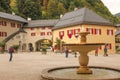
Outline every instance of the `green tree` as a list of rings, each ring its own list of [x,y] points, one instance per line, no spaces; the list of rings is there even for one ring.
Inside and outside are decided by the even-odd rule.
[[[48,14],[48,18],[59,18],[58,9],[57,5],[56,0],[49,0],[48,7],[48,12],[47,10]]]
[[[11,0],[10,3],[10,5],[12,12],[18,13],[17,5],[17,1],[15,0]]]
[[[75,5],[73,1],[70,2],[69,11],[73,11],[75,7]]]
[[[11,13],[11,9],[9,3],[10,5],[10,0],[0,0],[0,11],[8,13]]]
[[[39,2],[35,2],[30,0],[18,0],[18,8],[20,9],[18,9],[21,14],[19,14],[25,18],[29,17],[33,19],[33,20],[38,19],[40,19],[41,15],[41,7]],[[21,8],[22,8],[22,9],[21,10]]]
[[[58,14],[61,15],[59,14],[63,14],[67,11],[66,10],[63,5],[63,3],[59,2],[58,5]]]

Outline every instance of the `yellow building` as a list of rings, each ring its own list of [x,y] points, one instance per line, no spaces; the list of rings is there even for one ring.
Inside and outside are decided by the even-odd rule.
[[[115,28],[113,24],[109,21],[100,16],[91,10],[90,10],[87,8],[81,8],[83,9],[79,9],[71,12],[66,13],[58,22],[53,29],[53,46],[57,45],[56,44],[55,41],[56,43],[56,38],[60,39],[66,43],[80,43],[80,36],[77,35],[77,33],[83,31],[87,31],[91,33],[87,36],[87,42],[90,43],[105,43],[109,44],[108,48],[108,53],[115,53]],[[103,53],[103,50],[104,46],[101,46],[98,50],[99,53]]]
[[[0,42],[5,42],[6,44],[5,49],[6,47],[6,51],[8,49],[10,45],[20,45],[20,38],[21,40],[20,36],[21,38],[20,33],[25,31],[22,30],[23,25],[28,22],[23,18],[14,14],[9,14],[1,12],[0,13]]]

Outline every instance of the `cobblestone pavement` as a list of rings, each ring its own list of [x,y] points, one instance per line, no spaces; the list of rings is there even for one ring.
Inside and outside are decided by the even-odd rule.
[[[66,66],[79,66],[78,58],[75,58],[73,54],[70,54],[68,58],[65,58],[65,54],[63,53],[64,54],[58,53],[57,54],[55,53],[50,52],[46,54],[48,55],[43,55],[39,52],[33,52],[31,53],[26,52],[22,53],[19,53],[13,54],[13,61],[11,62],[7,61],[9,60],[9,55],[8,53],[2,54],[0,54],[0,80],[41,80],[41,72],[43,69],[55,67]],[[104,55],[95,56],[91,54],[89,54],[90,58],[89,62],[89,66],[102,66],[109,67],[113,68],[120,69],[120,55],[118,54],[112,54],[107,57],[102,56]]]

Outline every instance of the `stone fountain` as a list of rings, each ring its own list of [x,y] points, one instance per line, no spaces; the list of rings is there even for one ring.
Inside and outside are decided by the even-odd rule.
[[[89,67],[88,65],[89,61],[89,58],[88,53],[93,50],[96,50],[99,46],[104,45],[106,44],[102,43],[87,43],[87,39],[86,36],[90,33],[88,32],[82,32],[78,34],[81,36],[81,39],[80,43],[76,44],[64,44],[64,46],[71,50],[79,52],[80,55],[78,61],[79,59],[79,62],[80,66],[64,67],[55,68],[43,70],[42,73],[42,75],[41,75],[43,79],[44,80],[120,80],[120,77],[117,77],[120,76],[120,70],[113,69],[104,67],[97,67],[93,66]],[[103,75],[100,74],[105,73],[107,73],[108,73],[108,71],[110,73],[108,74],[107,75],[107,77]],[[112,75],[113,73],[117,73],[113,75],[119,75],[117,76],[115,76],[111,77],[111,73]],[[100,71],[103,73],[99,73]],[[94,70],[95,74],[93,72]],[[77,72],[76,70],[77,68]],[[101,70],[98,70],[99,69]],[[110,72],[109,71],[112,71]],[[76,73],[78,74],[75,74]]]

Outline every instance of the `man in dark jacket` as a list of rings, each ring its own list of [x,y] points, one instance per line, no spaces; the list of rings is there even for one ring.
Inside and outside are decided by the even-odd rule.
[[[12,46],[9,48],[9,52],[10,56],[9,61],[12,61],[13,55],[12,55],[14,51],[13,47]]]

